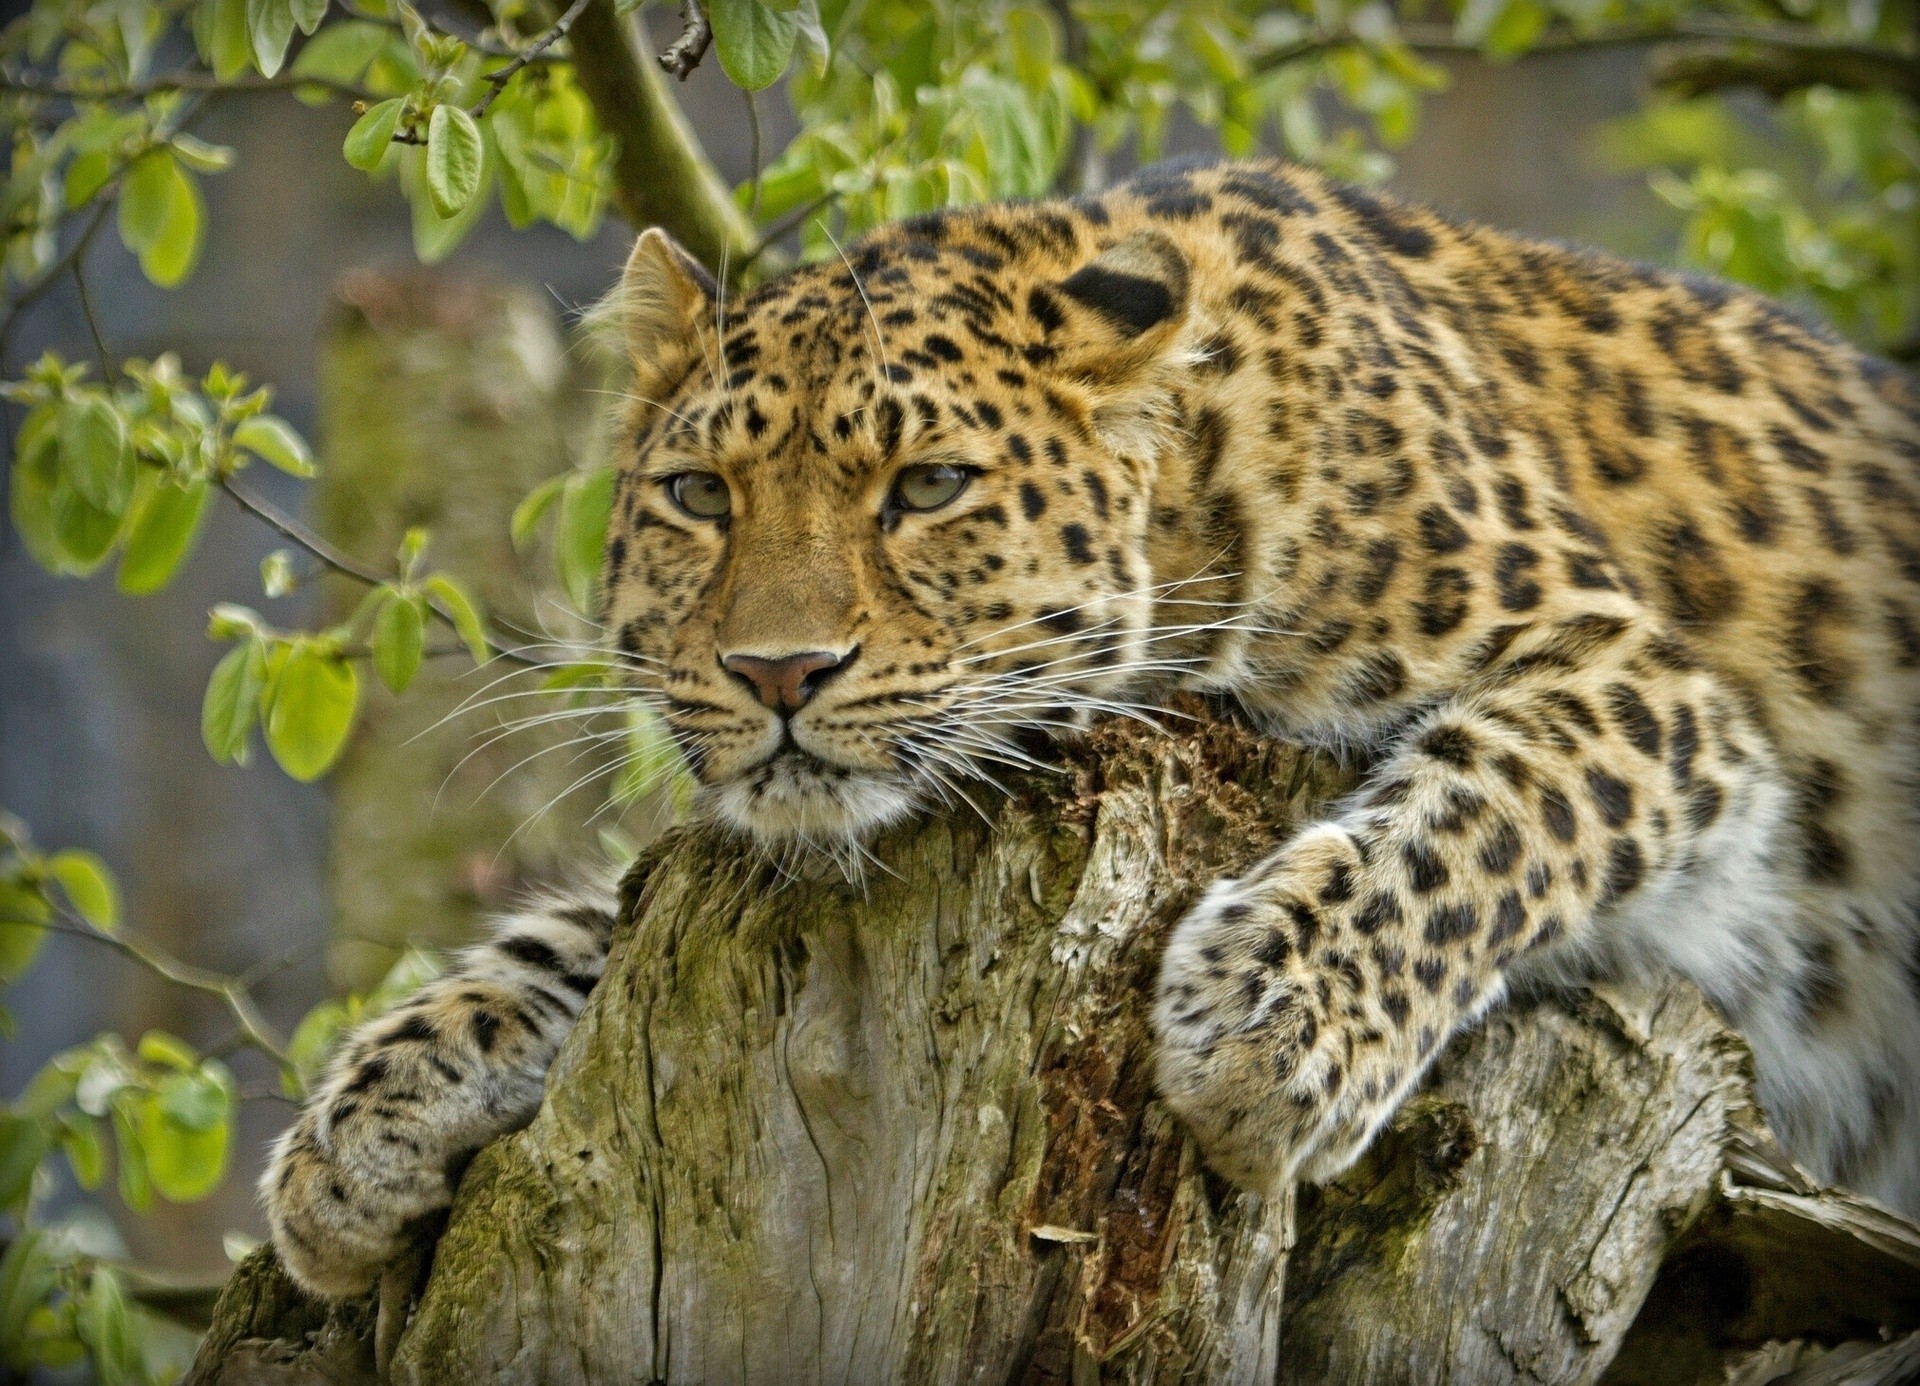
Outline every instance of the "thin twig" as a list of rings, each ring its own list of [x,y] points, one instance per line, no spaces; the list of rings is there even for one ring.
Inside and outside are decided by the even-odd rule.
[[[74,101],[109,102],[140,99],[152,95],[175,92],[194,92],[217,96],[279,92],[306,87],[322,88],[338,95],[368,99],[372,94],[357,85],[322,76],[297,75],[288,69],[270,78],[253,74],[223,79],[206,70],[185,69],[143,81],[117,84],[47,77],[32,73],[0,72],[0,92],[12,92]]]
[[[784,216],[763,232],[755,245],[739,262],[735,271],[736,276],[743,274],[763,254],[819,212],[838,200],[842,194],[836,191],[828,191]]]
[[[750,200],[748,216],[757,221],[761,199],[764,171],[762,161],[762,130],[754,91],[743,89],[742,93],[746,104],[750,134],[750,162],[752,169]]]
[[[567,10],[541,35],[500,68],[485,75],[489,88],[478,104],[468,113],[476,119],[483,117],[511,79],[521,70],[538,59],[559,40],[565,37],[590,0],[574,0]]]
[[[94,345],[103,381],[111,382],[115,373],[96,316],[87,287],[81,259],[76,257],[70,269],[84,318]]]
[[[1549,32],[1518,56],[1522,58],[1624,47],[1652,46],[1686,39],[1702,39],[1780,47],[1869,61],[1913,61],[1914,56],[1886,46],[1843,41],[1812,31],[1781,25],[1742,25],[1693,20],[1661,25],[1627,27],[1587,34],[1564,31]],[[1327,52],[1371,42],[1344,30],[1313,35],[1254,57],[1249,67],[1254,75],[1266,74],[1290,63]],[[1420,23],[1401,25],[1396,34],[1412,51],[1431,54],[1484,55],[1484,46],[1459,39],[1450,25]]]
[[[712,29],[697,0],[682,0],[679,8],[683,23],[682,33],[669,47],[658,55],[658,61],[664,70],[683,82],[699,66],[712,41]]]
[[[389,577],[357,561],[293,518],[238,486],[231,476],[222,476],[217,482],[240,508],[261,521],[335,572],[369,586],[380,586],[390,581]],[[486,643],[496,657],[529,667],[542,667],[543,661],[500,643],[489,636]],[[536,643],[540,638],[497,620],[493,623],[526,643]],[[433,613],[450,627],[458,629],[451,615],[438,601],[429,601]]]
[[[0,320],[0,361],[4,359],[13,332],[27,308],[44,296],[81,258],[103,224],[117,197],[117,182],[97,194],[97,204],[92,215],[72,245],[37,278],[23,287],[8,306],[4,320]]]
[[[193,965],[124,932],[107,932],[94,927],[78,915],[56,904],[53,920],[37,920],[18,915],[6,915],[0,922],[45,928],[64,935],[87,939],[108,947],[136,961],[160,977],[180,987],[216,997],[224,1003],[249,1043],[282,1064],[290,1066],[285,1045],[258,1009],[246,987],[238,979]]]

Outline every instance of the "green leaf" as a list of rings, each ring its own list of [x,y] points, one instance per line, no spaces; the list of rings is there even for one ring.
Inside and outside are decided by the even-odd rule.
[[[1044,92],[1050,83],[1057,45],[1052,17],[1038,8],[1022,6],[1008,11],[1005,16],[1007,42],[1013,55],[1013,73],[1022,85],[1036,93]]]
[[[290,0],[246,0],[247,21],[253,56],[262,75],[271,78],[278,73],[291,40],[294,24]]]
[[[762,0],[713,0],[709,11],[714,38],[722,68],[737,87],[753,92],[771,86],[785,72],[796,44],[797,28],[793,15],[777,11]]]
[[[346,20],[329,25],[301,49],[289,71],[296,77],[314,77],[342,83],[357,83],[386,46],[390,31],[379,25],[360,20]],[[295,0],[295,18],[299,21],[301,7],[316,0]]]
[[[310,644],[299,644],[290,651],[275,683],[265,729],[267,743],[276,761],[294,780],[315,780],[331,766],[343,748],[353,720],[358,694],[358,675],[351,664]]]
[[[201,1132],[212,1130],[229,1116],[229,1096],[220,1069],[202,1069],[173,1073],[162,1079],[156,1089],[161,1111],[167,1120],[190,1131]]]
[[[52,499],[53,533],[63,553],[65,570],[81,576],[90,573],[103,561],[119,534],[122,517],[118,511],[103,510],[95,506],[70,485],[62,484],[55,489]]]
[[[84,206],[110,181],[117,169],[116,161],[111,153],[105,150],[92,150],[77,154],[68,165],[64,178],[63,194],[67,208],[71,210]]]
[[[555,564],[564,587],[576,609],[585,612],[591,610],[600,579],[608,525],[611,518],[614,476],[610,467],[570,474],[563,491],[554,536]]]
[[[198,478],[182,486],[165,479],[153,487],[134,512],[128,528],[116,580],[119,590],[132,595],[147,595],[165,588],[196,544],[202,528],[210,492],[208,482]]]
[[[403,692],[416,675],[423,657],[425,628],[425,604],[418,597],[396,594],[381,607],[374,624],[372,635],[372,654],[375,668],[383,682],[395,693]]]
[[[0,1209],[18,1209],[24,1207],[31,1192],[34,1174],[41,1160],[52,1147],[52,1138],[42,1123],[11,1112],[0,1112]]]
[[[137,255],[148,279],[161,287],[172,287],[183,280],[192,267],[200,247],[205,212],[196,184],[180,167],[171,148],[159,148],[134,162],[122,185],[118,222],[122,242]]]
[[[252,44],[248,28],[246,0],[207,0],[196,12],[194,31],[198,46],[219,80],[225,82],[243,73],[253,58]]]
[[[28,1324],[35,1311],[42,1308],[55,1287],[59,1272],[44,1231],[30,1228],[21,1230],[0,1258],[0,1361],[23,1373],[33,1364],[22,1352],[29,1340]]]
[[[135,462],[123,414],[105,395],[89,392],[68,397],[61,406],[58,427],[58,443],[63,474],[79,494],[99,509],[120,512],[131,498],[135,477]]]
[[[56,416],[50,406],[34,412],[50,422],[30,443],[27,439],[28,429],[23,425],[16,458],[11,473],[10,510],[16,529],[33,559],[49,572],[64,573],[70,568],[55,527],[53,501],[59,485],[59,450],[50,421]]]
[[[330,1000],[321,1003],[308,1012],[296,1026],[288,1041],[287,1056],[294,1068],[296,1077],[304,1084],[319,1075],[336,1041],[351,1019],[347,1008],[342,1002]],[[302,1092],[290,1092],[290,1096],[303,1096]]]
[[[106,1266],[95,1265],[88,1291],[78,1308],[77,1327],[90,1352],[100,1386],[148,1386],[141,1351],[134,1322],[116,1273]]]
[[[44,942],[46,931],[43,926],[51,917],[50,907],[37,889],[22,883],[0,880],[0,985],[11,983],[27,971]]]
[[[350,165],[365,172],[372,172],[379,166],[389,147],[405,104],[404,98],[392,98],[370,107],[355,123],[349,131],[343,146],[344,157]]]
[[[202,740],[216,763],[247,763],[249,734],[255,719],[266,677],[266,662],[263,645],[256,639],[250,639],[230,651],[218,662],[209,680],[202,707]]]
[[[115,1102],[110,1109],[116,1143],[118,1183],[121,1199],[131,1210],[144,1211],[152,1204],[152,1183],[148,1170],[146,1156],[139,1132],[123,1103]],[[150,1103],[151,1099],[145,1098],[142,1104]]]
[[[233,440],[236,445],[259,456],[281,470],[302,478],[312,478],[319,471],[314,464],[307,444],[284,420],[272,415],[262,414],[243,421],[234,431]]]
[[[146,1062],[185,1072],[196,1070],[200,1063],[199,1057],[186,1042],[164,1031],[155,1029],[144,1032],[136,1048],[136,1056]]]
[[[491,649],[477,604],[461,585],[448,575],[436,574],[427,578],[423,585],[424,591],[438,602],[477,663],[484,664],[491,656]]]
[[[546,512],[559,497],[567,479],[565,473],[547,479],[530,491],[515,507],[510,520],[510,536],[516,550],[524,551],[531,539],[535,528]]]
[[[120,908],[117,887],[105,863],[94,853],[76,849],[68,849],[56,853],[46,860],[47,870],[59,883],[73,907],[87,922],[102,930],[112,931],[120,922]]]
[[[172,136],[169,143],[176,157],[189,168],[202,173],[220,173],[232,166],[236,152],[228,146],[214,144],[182,131]]]
[[[443,217],[453,217],[467,207],[479,190],[483,163],[483,145],[478,125],[465,109],[444,101],[435,107],[429,121],[425,169],[427,184],[435,210]]]
[[[291,0],[291,10],[295,22],[303,35],[313,35],[324,17],[328,7],[328,0]]]
[[[60,1117],[58,1140],[77,1181],[83,1189],[90,1191],[98,1187],[104,1179],[106,1159],[105,1141],[97,1119],[82,1113],[65,1113]]]
[[[263,559],[261,565],[261,581],[264,594],[269,598],[276,598],[288,595],[298,587],[298,579],[292,552],[284,548],[274,550]]]

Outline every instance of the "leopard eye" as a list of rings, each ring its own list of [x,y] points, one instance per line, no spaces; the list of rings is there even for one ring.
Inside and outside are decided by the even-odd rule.
[[[665,478],[665,486],[674,503],[685,513],[697,519],[714,520],[726,517],[730,511],[730,494],[725,480],[714,472],[688,471]]]
[[[936,510],[950,503],[963,492],[971,478],[971,474],[966,468],[942,464],[924,464],[910,467],[901,472],[895,481],[890,498],[890,507],[898,510],[921,512]]]

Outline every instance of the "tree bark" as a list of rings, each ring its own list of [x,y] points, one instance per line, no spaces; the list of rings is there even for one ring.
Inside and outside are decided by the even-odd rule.
[[[475,1159],[392,1367],[396,1381],[1501,1382],[1713,1382],[1772,1338],[1800,1344],[1789,1371],[1831,1342],[1920,1328],[1920,1232],[1866,1204],[1814,1189],[1774,1148],[1750,1108],[1746,1052],[1689,988],[1521,1001],[1461,1040],[1363,1163],[1331,1186],[1268,1202],[1214,1180],[1152,1093],[1147,1009],[1164,936],[1205,883],[1260,856],[1352,778],[1330,763],[1202,719],[1173,736],[1110,726],[1070,754],[1068,777],[1023,783],[978,820],[958,815],[901,828],[878,843],[866,888],[783,876],[748,849],[704,830],[671,834],[628,880],[629,921],[533,1124]],[[287,1292],[263,1254],[229,1290],[193,1381],[293,1381],[258,1364],[286,1347],[259,1304]],[[1679,1299],[1643,1314],[1656,1280],[1738,1265],[1744,1299],[1691,1318]],[[368,1335],[364,1308],[325,1319],[325,1345]]]

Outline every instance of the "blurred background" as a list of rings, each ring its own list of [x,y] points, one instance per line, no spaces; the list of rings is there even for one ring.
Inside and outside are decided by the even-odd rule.
[[[201,695],[224,648],[198,636],[216,602],[244,601],[286,628],[316,625],[344,599],[316,582],[274,601],[259,598],[261,561],[285,541],[219,497],[197,553],[170,588],[138,599],[116,592],[110,572],[77,581],[43,572],[10,526],[0,526],[0,802],[30,825],[40,844],[97,851],[123,884],[126,926],[185,960],[248,979],[266,1017],[283,1035],[323,999],[376,980],[409,922],[407,882],[390,879],[384,846],[442,834],[440,868],[476,910],[500,901],[520,879],[602,854],[601,828],[564,808],[515,838],[553,788],[523,794],[511,762],[477,811],[482,781],[446,794],[443,763],[390,760],[386,785],[354,750],[332,780],[298,784],[262,754],[246,767],[214,764],[200,742]],[[324,472],[338,464],[378,491],[389,446],[448,451],[442,486],[414,497],[407,521],[455,526],[483,508],[492,532],[458,541],[490,605],[541,623],[559,608],[544,568],[518,562],[503,540],[505,509],[540,478],[573,467],[590,444],[595,365],[573,340],[578,311],[610,287],[633,233],[613,215],[584,243],[546,223],[513,232],[494,205],[451,258],[431,271],[417,267],[404,198],[342,162],[340,145],[354,117],[340,101],[314,108],[265,92],[221,103],[195,132],[238,153],[230,170],[205,180],[207,238],[196,271],[174,290],[157,289],[112,236],[101,236],[85,263],[98,328],[117,359],[177,351],[191,374],[218,360],[276,386],[275,410],[313,441]],[[1643,101],[1648,50],[1626,46],[1489,63],[1474,55],[1434,57],[1449,77],[1394,160],[1387,187],[1465,218],[1671,264],[1679,253],[1683,214],[1603,157],[1603,132]],[[131,1038],[156,1027],[217,1050],[234,1028],[219,1000],[170,983],[91,939],[56,934],[8,1000],[17,1028],[0,1049],[0,1090],[15,1095],[52,1055],[111,1030]],[[230,1179],[209,1201],[127,1217],[112,1197],[98,1197],[137,1260],[200,1277],[225,1270],[225,1233],[264,1234],[251,1189],[263,1146],[293,1113],[268,1066],[234,1054],[242,1100]],[[708,60],[674,93],[730,186],[752,176],[755,139],[740,91]],[[261,467],[247,473],[253,493],[383,566],[397,537],[328,490]],[[0,373],[12,379],[45,348],[85,361],[95,348],[71,282],[55,285],[16,324]],[[452,383],[415,355],[471,333],[491,334],[482,365]],[[799,129],[782,85],[758,96],[759,145],[771,158]],[[1163,135],[1166,154],[1217,151],[1217,132],[1176,113]],[[356,736],[402,746],[417,724],[376,702]],[[679,33],[679,16],[657,5],[642,14],[657,50]],[[488,404],[488,374],[520,372],[514,400]],[[1349,106],[1325,95],[1316,99],[1329,130],[1356,123]],[[443,942],[464,925],[433,919],[416,931]],[[1110,177],[1131,166],[1130,142],[1110,158]],[[450,679],[461,697],[485,681],[472,673]],[[642,807],[625,831],[642,835],[655,808]]]

